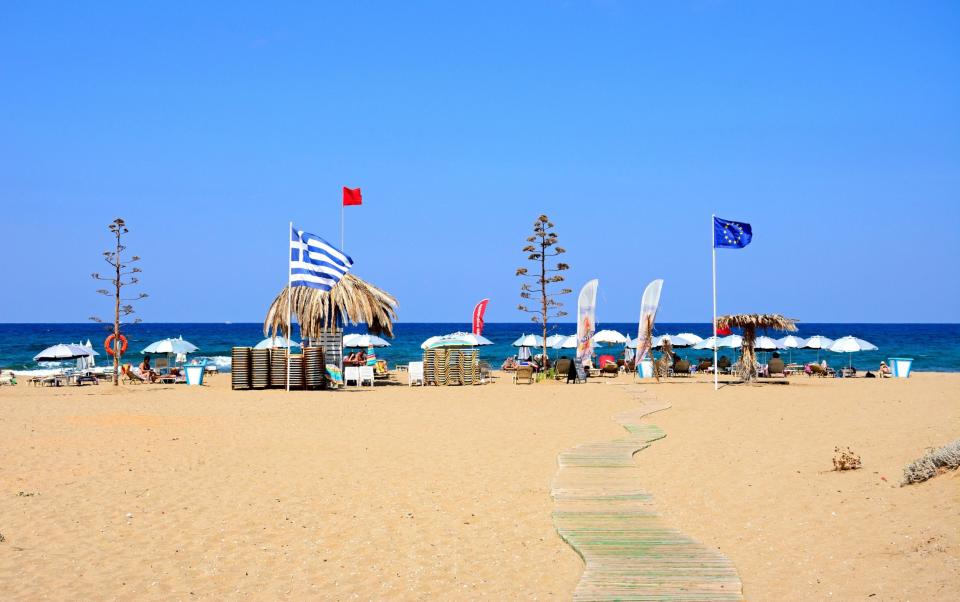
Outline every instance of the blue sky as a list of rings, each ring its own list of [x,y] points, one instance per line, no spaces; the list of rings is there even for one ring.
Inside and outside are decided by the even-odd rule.
[[[356,260],[355,273],[396,294],[402,321],[465,321],[477,299],[491,297],[487,321],[522,321],[515,274],[531,223],[543,211],[553,219],[567,253],[571,289],[599,277],[599,321],[634,321],[646,282],[664,277],[661,321],[710,321],[710,214],[753,223],[754,243],[742,251],[718,251],[720,312],[776,311],[810,322],[960,321],[960,7],[955,3],[787,3],[706,1],[654,4],[608,2],[354,3],[326,6],[171,3],[7,3],[0,11],[0,244],[8,278],[0,296],[0,321],[78,321],[110,311],[90,277],[109,241],[106,226],[116,215],[127,218],[130,250],[144,256],[142,317],[148,321],[258,321],[286,278],[287,221],[336,241],[339,235],[339,191],[342,184],[364,188],[364,206],[347,208],[346,250]]]

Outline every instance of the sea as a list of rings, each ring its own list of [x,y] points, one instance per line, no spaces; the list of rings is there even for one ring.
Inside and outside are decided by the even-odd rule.
[[[867,340],[878,347],[877,351],[843,354],[811,350],[783,350],[780,355],[789,361],[804,362],[826,360],[832,367],[851,363],[861,369],[875,370],[881,361],[894,357],[913,358],[913,371],[960,372],[960,324],[869,324],[803,323],[796,335],[804,338],[819,334],[834,339],[848,334]],[[112,364],[102,345],[107,332],[103,325],[90,323],[21,323],[17,324],[0,324],[0,368],[26,374],[43,374],[58,368],[56,364],[35,362],[32,358],[45,348],[58,343],[82,343],[89,339],[100,355],[95,358],[97,366]],[[229,371],[232,346],[252,346],[264,338],[261,323],[141,323],[123,327],[129,344],[126,360],[134,363],[141,350],[156,340],[182,336],[200,349],[190,357],[208,358],[222,371]],[[420,359],[420,344],[429,337],[459,331],[469,331],[470,323],[396,323],[390,347],[376,350],[378,357],[387,360],[390,366]],[[523,334],[538,334],[530,323],[486,323],[483,334],[495,344],[482,347],[480,357],[496,366],[517,351],[510,344]],[[712,334],[710,323],[657,323],[656,334],[690,332],[706,337]],[[597,329],[613,329],[632,337],[636,337],[637,323],[601,323]],[[575,323],[550,324],[549,334],[575,334]],[[710,356],[710,351],[677,349],[682,358],[693,359]],[[573,349],[551,350],[551,357],[572,356]],[[346,332],[366,332],[365,327],[347,327]],[[622,346],[610,346],[609,351],[615,355],[622,352]],[[770,337],[778,338],[785,333],[769,332]]]

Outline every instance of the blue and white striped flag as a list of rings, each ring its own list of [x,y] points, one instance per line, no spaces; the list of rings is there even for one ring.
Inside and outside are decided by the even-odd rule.
[[[290,259],[290,285],[294,287],[299,286],[305,286],[328,291],[347,273],[353,264],[353,260],[343,252],[321,238],[317,236],[295,228],[291,228]]]

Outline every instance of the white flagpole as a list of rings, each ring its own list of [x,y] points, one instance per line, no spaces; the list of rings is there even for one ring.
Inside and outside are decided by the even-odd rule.
[[[344,250],[344,205],[341,199],[341,229],[340,227],[341,233],[341,240],[340,249],[342,253]]]
[[[287,259],[288,272],[287,303],[288,330],[287,335],[286,372],[286,391],[290,392],[290,353],[292,337],[292,271],[290,265],[291,257],[290,246],[288,242]],[[293,239],[292,220],[289,225],[288,241]]]
[[[713,365],[715,390],[718,390],[718,375],[717,328],[717,306],[716,283],[716,257],[715,234],[715,215],[711,216],[711,238],[712,260],[712,277],[713,299],[713,344],[714,356]]]

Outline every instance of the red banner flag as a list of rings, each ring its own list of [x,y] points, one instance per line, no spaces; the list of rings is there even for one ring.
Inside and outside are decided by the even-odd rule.
[[[732,334],[731,328],[727,327],[720,327],[718,324],[716,327],[716,334],[719,336],[727,336]]]
[[[351,189],[343,186],[343,206],[361,205],[362,201],[361,188]]]
[[[476,305],[473,312],[472,333],[478,335],[482,335],[482,331],[484,326],[484,317],[485,311],[489,302],[489,299],[484,299]]]

